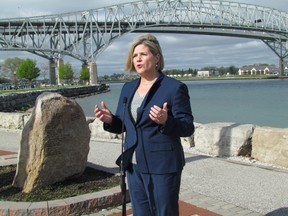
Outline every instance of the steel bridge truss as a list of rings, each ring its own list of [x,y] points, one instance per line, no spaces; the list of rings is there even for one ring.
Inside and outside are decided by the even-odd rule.
[[[27,51],[51,60],[59,59],[59,55],[68,55],[77,59],[85,63],[96,62],[96,57],[115,39],[128,32],[153,32],[176,33],[218,35],[227,36],[260,39],[272,49],[282,62],[288,57],[288,13],[271,8],[248,4],[225,1],[207,0],[143,0],[141,1],[115,5],[107,7],[62,14],[21,18],[5,19],[0,19],[0,50],[12,50]]]

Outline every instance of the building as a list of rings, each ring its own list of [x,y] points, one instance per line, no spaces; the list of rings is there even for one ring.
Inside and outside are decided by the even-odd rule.
[[[284,74],[282,75],[287,76],[288,76],[288,63],[285,67],[284,65]]]
[[[219,76],[219,72],[217,71],[198,71],[197,74],[198,77],[206,77],[215,76]]]
[[[251,65],[249,66],[244,66],[238,70],[238,74],[241,75],[266,75],[273,74],[271,75],[279,74],[279,68],[273,65],[263,66],[265,65]]]

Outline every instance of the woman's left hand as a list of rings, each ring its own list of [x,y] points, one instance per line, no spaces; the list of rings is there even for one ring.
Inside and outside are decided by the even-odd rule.
[[[168,115],[167,110],[168,112],[168,105],[166,101],[163,105],[163,108],[159,107],[155,105],[152,107],[151,108],[149,116],[151,120],[152,120],[158,124],[165,125],[166,121],[167,121]]]

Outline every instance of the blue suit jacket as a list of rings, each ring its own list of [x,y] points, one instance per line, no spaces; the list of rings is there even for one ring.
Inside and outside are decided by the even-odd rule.
[[[111,125],[104,124],[104,130],[114,133],[122,133],[122,120],[125,108],[125,117],[124,122],[126,135],[125,138],[125,152],[136,148],[137,165],[142,173],[161,174],[176,172],[183,169],[185,162],[184,154],[180,139],[180,137],[184,137],[191,136],[194,132],[193,117],[190,104],[190,99],[187,87],[185,84],[172,78],[165,76],[162,72],[147,94],[142,104],[137,112],[137,121],[134,120],[130,111],[130,106],[135,92],[140,82],[140,78],[124,84],[120,96],[117,109],[112,121]],[[168,118],[165,126],[158,125],[150,119],[149,114],[151,107],[155,105],[162,107],[166,101],[168,104]],[[122,103],[125,96],[127,99],[127,104]]]

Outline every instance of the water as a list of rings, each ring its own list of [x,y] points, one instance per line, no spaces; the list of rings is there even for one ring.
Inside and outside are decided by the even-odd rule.
[[[197,81],[190,81],[184,82],[188,85],[193,115],[196,123],[223,122],[229,122],[254,124],[260,126],[265,126],[283,128],[288,128],[288,79],[284,79],[282,80],[219,80]],[[87,116],[94,116],[93,111],[95,104],[99,104],[103,100],[113,113],[115,112],[118,101],[119,94],[123,84],[121,82],[116,84],[110,84],[111,92],[83,98],[76,99],[83,109]]]

